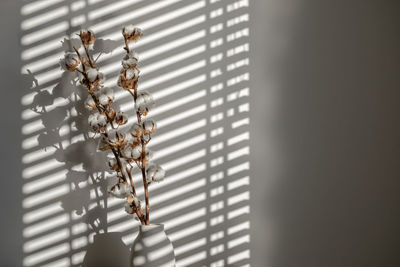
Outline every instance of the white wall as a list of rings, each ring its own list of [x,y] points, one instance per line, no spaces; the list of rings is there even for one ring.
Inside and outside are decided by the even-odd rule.
[[[299,1],[261,0],[251,2],[252,46],[252,135],[251,230],[252,266],[282,267],[343,266],[399,266],[398,250],[400,217],[398,213],[399,193],[399,140],[400,134],[399,113],[399,30],[398,1]],[[21,195],[20,108],[21,93],[12,86],[19,81],[19,66],[15,60],[19,55],[19,22],[20,2],[11,0],[3,0],[1,4],[2,56],[1,72],[2,88],[1,180],[1,262],[1,266],[20,266],[22,255]]]

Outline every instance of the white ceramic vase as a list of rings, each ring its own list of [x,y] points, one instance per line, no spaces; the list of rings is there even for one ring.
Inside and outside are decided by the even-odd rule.
[[[131,260],[130,258],[131,267],[175,267],[175,259],[174,250],[171,242],[165,233],[163,224],[153,224],[149,225],[139,225],[139,233],[132,245],[131,252]]]

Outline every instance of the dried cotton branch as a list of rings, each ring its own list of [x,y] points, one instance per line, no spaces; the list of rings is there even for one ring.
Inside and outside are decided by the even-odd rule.
[[[140,76],[140,70],[138,66],[139,56],[135,51],[129,48],[130,42],[134,43],[142,37],[142,30],[130,24],[121,30],[124,37],[126,53],[121,62],[122,67],[117,84],[130,93],[133,98],[137,121],[133,124],[128,132],[122,132],[118,127],[128,123],[128,116],[120,111],[116,111],[112,106],[114,102],[114,89],[104,87],[104,76],[95,65],[89,50],[96,40],[95,34],[91,31],[80,31],[79,35],[85,52],[84,56],[79,53],[78,48],[74,47],[75,53],[66,53],[63,66],[66,70],[77,73],[81,83],[87,90],[88,96],[84,103],[85,107],[92,112],[88,118],[88,123],[95,132],[101,135],[97,149],[101,151],[111,151],[114,157],[108,159],[107,163],[111,171],[115,172],[118,182],[109,190],[109,194],[117,198],[126,199],[125,211],[130,214],[135,214],[142,224],[149,224],[149,198],[148,187],[150,183],[162,181],[165,176],[165,171],[158,165],[150,162],[153,153],[145,147],[151,141],[151,136],[157,129],[156,122],[151,119],[143,119],[154,106],[154,101],[150,93],[146,91],[138,91],[138,83]],[[132,178],[132,172],[134,163],[138,166],[142,175],[145,197],[145,203],[138,198]]]

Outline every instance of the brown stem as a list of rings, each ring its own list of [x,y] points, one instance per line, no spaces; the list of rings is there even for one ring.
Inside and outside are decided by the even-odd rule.
[[[144,160],[145,150],[145,145],[146,144],[142,143],[142,169],[141,167],[143,181],[145,192],[146,211],[146,225],[149,225],[149,198],[148,185],[146,177]]]
[[[136,197],[137,197],[136,191],[135,190],[133,181],[132,177],[131,172],[132,169],[128,170],[128,166],[126,170],[127,172],[130,180],[133,196]],[[143,225],[145,225],[144,215],[141,209],[140,204],[139,207],[136,207],[136,212],[138,217]]]
[[[125,43],[125,49],[127,52],[127,53],[131,52],[129,50],[129,41],[127,38],[126,39],[124,35]]]
[[[149,222],[149,199],[148,184],[146,176],[145,168],[146,166],[145,162],[146,148],[146,143],[144,139],[140,138],[142,149],[141,166],[140,166],[142,174],[142,178],[145,192],[146,212],[146,223],[148,226]],[[136,91],[135,89],[133,94],[129,89],[128,91],[130,92],[134,99],[134,100],[136,104],[137,94],[137,89]],[[141,115],[139,111],[137,111],[137,120],[140,124],[142,120]]]
[[[112,147],[111,149],[114,156],[116,158],[119,169],[120,169],[123,180],[123,181],[127,181],[126,177],[123,171],[122,162],[121,164],[120,158],[116,151],[115,152],[115,148]],[[104,135],[107,137],[107,136],[105,133]]]

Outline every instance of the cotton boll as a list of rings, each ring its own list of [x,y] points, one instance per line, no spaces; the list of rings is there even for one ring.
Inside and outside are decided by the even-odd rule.
[[[133,137],[131,136],[133,135],[128,134],[125,136],[125,140],[126,140],[128,144],[132,144],[134,142],[135,138]]]
[[[108,87],[105,87],[101,89],[101,93],[107,96],[108,97],[112,100],[114,100],[114,91],[113,89]]]
[[[130,146],[126,146],[123,150],[122,153],[124,157],[128,158],[132,158],[132,149],[134,149]]]
[[[154,106],[154,102],[152,97],[151,94],[146,91],[142,91],[140,92],[139,92],[135,103],[135,107],[137,111],[144,115],[146,115],[149,110]]]
[[[138,106],[141,106],[146,104],[146,100],[141,91],[140,93],[138,93],[135,104]]]
[[[139,61],[139,54],[134,50],[130,50],[129,54],[126,55],[130,58],[137,59],[135,60]]]
[[[112,103],[114,99],[114,93],[112,89],[106,87],[101,89],[100,94],[98,97],[100,102],[103,106],[112,104]]]
[[[142,29],[138,27],[136,27],[135,30],[135,35],[142,35],[143,33]]]
[[[99,83],[102,87],[103,86],[105,81],[105,76],[102,72],[98,72],[98,75]]]
[[[93,126],[91,127],[97,126],[97,120],[99,113],[97,112],[94,113],[89,115],[88,118],[88,122],[90,126]]]
[[[126,55],[122,61],[122,65],[124,69],[134,68],[137,64],[137,60],[134,58],[129,57],[129,55]]]
[[[141,202],[139,198],[137,197],[133,197],[133,202],[136,207],[139,207],[141,204]]]
[[[163,180],[165,176],[166,173],[164,169],[160,166],[156,164],[150,164],[146,171],[147,177],[147,181],[149,182],[153,181],[155,182],[159,182]]]
[[[166,172],[165,171],[163,168],[159,167],[152,179],[154,180],[152,181],[159,182],[161,181],[164,180]]]
[[[134,123],[130,129],[131,135],[134,137],[139,137],[141,136],[143,132],[143,129],[141,125],[142,124]]]
[[[114,120],[116,113],[116,111],[114,109],[110,108],[109,107],[107,114],[110,120]]]
[[[128,121],[128,117],[123,112],[119,111],[116,115],[115,120],[118,125],[123,125],[127,123]]]
[[[148,142],[150,141],[150,135],[146,134],[148,135],[144,134],[142,137],[143,141]]]
[[[128,196],[130,191],[128,185],[124,183],[120,183],[114,186],[113,186],[109,192],[111,195],[117,198],[124,198]]]
[[[64,62],[65,66],[68,71],[75,71],[78,66],[80,65],[80,61],[78,56],[76,54],[72,53],[69,53],[65,54]]]
[[[103,94],[99,96],[99,102],[104,106],[111,104],[109,103],[109,99],[107,95],[106,95]]]
[[[151,107],[154,103],[154,101],[152,95],[148,92],[144,90],[138,93],[138,99],[136,103],[138,103],[140,105],[144,105],[149,106]]]
[[[129,214],[133,214],[134,213],[134,209],[133,208],[129,202],[126,202],[124,207],[126,212]]]
[[[152,181],[152,177],[154,176],[157,169],[157,166],[153,163],[150,164],[149,163],[146,169],[146,171],[147,181],[150,182]]]
[[[97,79],[98,73],[97,69],[93,68],[90,68],[89,70],[88,68],[87,75],[90,82],[94,82]]]
[[[155,121],[151,119],[150,119],[143,121],[144,134],[150,134],[154,133],[157,127]]]
[[[109,142],[114,143],[112,144],[117,145],[122,144],[125,138],[125,134],[124,133],[117,130],[117,129],[113,129],[108,132],[108,138]]]
[[[141,201],[138,197],[133,196],[129,196],[128,198],[127,196],[127,201],[131,204],[132,204],[136,207],[140,207]]]
[[[127,80],[131,80],[130,79],[134,78],[135,73],[134,73],[133,69],[128,69],[127,71],[126,69],[126,74],[125,76]]]
[[[153,151],[152,151],[148,149],[146,149],[146,158],[148,161],[152,159],[154,154]]]
[[[108,141],[112,142],[116,142],[118,138],[117,137],[117,131],[114,129],[113,129],[109,131],[107,135],[108,135]]]
[[[96,108],[96,106],[95,101],[94,101],[92,96],[90,95],[88,95],[88,96],[84,103],[86,108],[89,110],[95,110]]]
[[[154,101],[152,95],[149,93],[145,94],[144,93],[143,97],[145,101],[145,102],[147,105],[152,107],[154,105]]]
[[[131,156],[132,156],[133,159],[137,159],[141,157],[142,151],[142,146],[140,145],[133,147]]]
[[[135,160],[139,158],[140,158],[142,151],[142,146],[140,145],[136,146],[133,147],[129,146],[128,146],[124,149],[123,154],[128,158],[134,159]]]
[[[106,126],[107,122],[107,117],[103,114],[99,114],[97,120],[97,122],[98,126],[102,127]]]
[[[79,59],[78,56],[73,53],[67,53],[65,56],[65,63],[69,66],[75,65]]]
[[[110,168],[110,169],[115,171],[119,169],[118,163],[116,159],[114,158],[109,158],[108,161],[108,165]]]
[[[135,29],[134,25],[130,24],[132,25],[128,25],[123,28],[123,34],[130,35],[132,34]]]
[[[142,35],[142,31],[140,28],[136,28],[132,26],[134,25],[129,25],[124,27],[122,32],[125,38],[126,39],[130,40],[134,42],[136,42]]]
[[[96,39],[96,37],[93,31],[92,30],[84,31],[86,30],[81,30],[79,35],[82,41],[85,45],[90,45],[94,43]]]
[[[137,79],[139,76],[139,70],[136,68],[133,69],[134,73],[134,75]]]
[[[93,129],[93,130],[97,131],[102,127],[106,126],[107,122],[107,119],[105,115],[103,114],[98,113],[100,112],[96,112],[90,115],[89,114],[88,120],[89,124]]]

